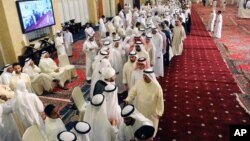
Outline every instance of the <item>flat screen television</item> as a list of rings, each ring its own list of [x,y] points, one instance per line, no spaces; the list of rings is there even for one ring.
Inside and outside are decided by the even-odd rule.
[[[16,1],[16,4],[19,17],[21,25],[22,31],[24,33],[32,32],[32,31],[40,29],[46,27],[50,26],[55,25],[54,11],[53,10],[52,1],[50,0],[19,0],[21,1]]]

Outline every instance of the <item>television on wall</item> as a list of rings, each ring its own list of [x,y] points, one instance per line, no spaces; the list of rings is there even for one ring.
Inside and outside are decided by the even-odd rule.
[[[54,10],[53,12],[52,0],[19,0],[21,1],[16,1],[16,4],[19,17],[21,25],[22,31],[24,33],[32,32],[32,31],[36,30],[50,26],[55,25]]]

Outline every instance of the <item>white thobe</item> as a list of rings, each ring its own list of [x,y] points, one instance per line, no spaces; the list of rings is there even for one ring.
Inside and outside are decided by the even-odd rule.
[[[59,68],[54,61],[50,58],[43,58],[40,60],[39,67],[41,68],[41,72],[42,72],[49,75],[50,76],[58,80],[59,80],[59,85],[62,87],[64,87],[64,84],[66,81],[71,79],[71,74],[63,69],[64,68]],[[56,69],[59,69],[59,72],[55,72]]]
[[[94,35],[95,33],[94,29],[91,27],[87,27],[89,28],[85,28],[85,34],[86,38],[90,35]]]
[[[124,63],[123,56],[125,55],[125,51],[121,49],[120,45],[118,48],[113,47],[110,51],[111,53],[112,51],[112,57],[113,57],[111,62],[110,62],[112,67],[113,67],[117,74],[116,73],[116,77],[115,81],[116,85],[118,88],[118,93],[122,93],[124,90],[124,86],[122,82],[123,73],[122,70],[123,72],[123,67]]]
[[[212,10],[216,10],[217,4],[217,0],[213,0],[212,5]]]
[[[13,73],[5,72],[4,71],[1,75],[2,80],[2,84],[6,85],[10,85],[9,84],[13,76]]]
[[[66,54],[64,41],[62,36],[59,37],[58,35],[55,39],[55,47],[57,50],[57,55],[59,55],[57,56],[62,55]]]
[[[10,82],[9,87],[14,91],[16,86],[16,82],[21,79],[22,80],[25,82],[26,88],[29,92],[32,92],[31,82],[30,78],[27,74],[23,73],[19,73],[21,74],[17,74],[13,75],[13,76]]]
[[[156,53],[155,48],[155,46],[150,42],[151,43],[146,43],[144,46],[146,51],[147,51],[149,55],[150,65],[154,65],[155,63],[155,58],[154,60],[155,56],[155,51]]]
[[[161,86],[156,84],[151,81],[150,83],[146,83],[143,79],[141,79],[136,82],[136,83],[131,89],[129,92],[128,97],[125,99],[130,103],[132,103],[134,100],[134,104],[137,110],[147,118],[151,120],[153,123],[155,130],[155,134],[157,133],[159,120],[159,116],[162,116],[164,109],[163,92]]]
[[[123,67],[123,84],[127,84],[128,88],[128,90],[132,87],[131,82],[131,77],[134,66],[134,63],[131,63],[131,62],[129,59],[128,62],[125,63]]]
[[[222,11],[225,11],[226,9],[226,4],[227,4],[226,0],[221,0],[221,2],[220,6],[222,9]]]
[[[45,129],[47,136],[48,141],[58,141],[57,136],[60,132],[65,131],[66,131],[66,130],[65,126],[63,122],[60,118],[54,119],[47,117],[46,116],[45,123]]]
[[[22,140],[17,127],[15,122],[12,116],[12,106],[10,102],[8,100],[7,102],[0,104],[0,136],[0,140],[3,141],[22,141]]]
[[[64,34],[65,47],[67,55],[70,56],[72,56],[72,54],[73,56],[72,51],[73,37],[71,32],[67,32],[67,30]]]
[[[23,92],[19,93],[15,93],[15,95],[19,95],[13,99],[13,110],[18,118],[18,119],[21,124],[20,126],[22,126],[21,129],[26,129],[31,126],[34,125],[38,125],[39,129],[44,137],[45,137],[45,130],[43,121],[41,115],[40,117],[40,113],[44,111],[44,107],[43,104],[39,98],[34,93],[30,93]],[[26,103],[25,104],[25,105],[22,104]]]
[[[214,31],[214,36],[217,38],[221,38],[222,24],[222,16],[220,13],[217,17]]]
[[[119,17],[118,15],[114,17],[113,20],[114,25],[117,30],[120,26],[121,28],[122,21],[120,17],[120,15]]]
[[[84,117],[84,121],[85,121],[90,124],[91,128],[90,132],[89,133],[90,141],[114,141],[115,139],[115,133],[114,129],[110,123],[107,117],[106,106],[106,102],[104,101],[101,106],[97,106],[89,105],[88,106],[86,109],[86,111]]]
[[[157,33],[154,35],[153,36],[151,40],[155,47],[155,59],[154,57],[155,62],[153,63],[155,63],[153,67],[154,67],[154,70],[156,77],[162,76],[163,78],[164,74],[163,59],[163,48],[164,50],[163,43],[163,39],[161,35],[159,34],[161,33]]]
[[[83,45],[83,51],[85,52],[86,56],[86,79],[89,80],[91,79],[93,71],[92,66],[92,65],[94,61],[94,59],[96,55],[96,50],[98,47],[97,43],[95,41],[89,42],[91,41],[85,41]]]
[[[216,13],[214,12],[213,11],[210,15],[210,17],[208,25],[208,30],[212,32],[214,29],[214,25],[216,17]]]
[[[52,82],[53,78],[47,74],[43,73],[41,73],[41,69],[35,65],[34,66],[34,67],[31,66],[23,67],[23,72],[29,75],[29,76],[31,80],[31,84],[34,91],[37,95],[42,95],[44,91],[45,90],[49,92],[50,91],[53,89]]]
[[[118,103],[118,89],[116,89],[116,90],[112,92],[108,92],[104,91],[103,94],[105,97],[106,102],[107,116],[109,121],[116,120],[116,124],[119,125],[123,122],[123,118],[121,116],[121,108]]]
[[[113,24],[111,23],[113,22],[109,22],[106,24],[107,28],[107,29],[110,34],[114,32],[116,32],[116,30]]]
[[[97,63],[92,63],[96,65],[93,66],[93,73],[91,79],[91,84],[90,93],[90,97],[94,96],[93,95],[94,90],[95,86],[95,85],[97,81],[102,79],[102,76],[100,72],[102,68],[111,67],[110,61],[107,59],[105,58],[100,60],[98,59],[94,61]]]
[[[173,55],[181,55],[183,50],[183,42],[186,37],[185,31],[182,25],[180,26],[178,26],[174,27],[173,32],[173,41],[172,43]]]
[[[106,31],[107,31],[105,26],[104,21],[101,17],[99,20],[99,29],[101,37],[105,37],[106,35]]]

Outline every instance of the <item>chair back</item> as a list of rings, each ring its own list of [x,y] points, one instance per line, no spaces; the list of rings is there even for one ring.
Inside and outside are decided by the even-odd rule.
[[[46,141],[42,135],[37,125],[32,125],[31,127],[27,128],[23,135],[22,140],[23,141]]]
[[[59,62],[59,67],[64,67],[70,65],[70,63],[67,55],[65,54],[61,55],[58,56]]]
[[[79,110],[84,106],[85,102],[82,91],[81,91],[80,87],[75,87],[72,92],[72,97],[76,106],[78,109]]]

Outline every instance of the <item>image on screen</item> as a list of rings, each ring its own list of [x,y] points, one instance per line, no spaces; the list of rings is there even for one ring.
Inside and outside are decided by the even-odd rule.
[[[25,33],[29,32],[45,27],[50,26],[55,24],[53,9],[52,5],[51,0],[32,0],[30,1],[17,1],[17,6],[20,20],[23,32]]]

